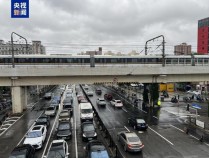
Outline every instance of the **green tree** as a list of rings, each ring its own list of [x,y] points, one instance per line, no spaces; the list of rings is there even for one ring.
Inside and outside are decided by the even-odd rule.
[[[150,90],[151,100],[154,107],[155,103],[157,103],[159,96],[159,84],[157,83],[152,83],[150,86]]]

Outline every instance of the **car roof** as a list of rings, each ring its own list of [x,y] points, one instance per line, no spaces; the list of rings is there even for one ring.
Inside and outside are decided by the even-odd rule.
[[[55,144],[56,143],[64,143],[66,141],[62,139],[58,140],[54,140],[51,142]]]
[[[135,132],[124,132],[124,133],[126,136],[127,137],[138,137]]]
[[[100,100],[106,100],[103,98],[97,98]]]
[[[46,126],[42,125],[35,125],[32,129],[31,131],[41,131],[42,129],[43,128]]]

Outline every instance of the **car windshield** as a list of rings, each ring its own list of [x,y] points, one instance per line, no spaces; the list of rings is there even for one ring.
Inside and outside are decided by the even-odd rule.
[[[100,151],[105,150],[105,149],[104,145],[98,145],[100,144],[96,145],[92,145],[91,147],[91,151]]]
[[[92,152],[91,153],[91,158],[96,158],[100,157],[105,158],[109,158],[107,151],[103,150],[105,151],[100,151],[94,152],[96,151]]]
[[[104,99],[100,99],[101,103],[102,102],[106,101]]]
[[[59,124],[58,129],[61,130],[65,130],[70,128],[70,127],[69,123],[65,123],[63,124]]]
[[[137,123],[145,123],[145,121],[141,119],[136,119]]]
[[[37,121],[38,123],[47,122],[47,119],[45,118],[39,118]]]
[[[122,102],[119,100],[115,102],[120,103]]]
[[[69,113],[67,112],[62,112],[64,113],[60,113],[61,118],[62,117],[69,116]]]
[[[94,131],[95,129],[93,125],[94,124],[87,124],[83,126],[83,131],[86,131],[84,132],[89,131]]]
[[[65,158],[65,154],[63,149],[59,147],[56,148],[56,147],[52,148],[51,148],[47,157],[48,158]]]
[[[47,110],[54,110],[54,107],[48,107]]]
[[[129,137],[127,138],[129,142],[137,142],[141,140],[137,137]]]
[[[64,100],[63,103],[71,103],[71,99],[69,98],[68,98]]]
[[[51,104],[57,104],[57,100],[53,100],[52,99]]]
[[[72,108],[72,106],[70,105],[65,105],[63,106],[64,110],[66,108]]]
[[[28,138],[32,138],[41,137],[41,131],[31,131],[33,132],[29,132],[26,137]]]
[[[83,109],[82,108],[81,113],[92,113],[92,109]]]

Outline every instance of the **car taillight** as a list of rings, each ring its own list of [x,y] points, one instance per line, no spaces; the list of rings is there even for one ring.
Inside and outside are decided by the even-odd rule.
[[[128,144],[128,148],[131,148],[133,146],[130,144]]]
[[[143,143],[139,144],[140,148],[143,148],[145,146],[142,144]]]

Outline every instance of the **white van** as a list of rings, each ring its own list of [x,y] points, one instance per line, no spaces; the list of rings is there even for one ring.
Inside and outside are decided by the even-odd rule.
[[[80,116],[81,122],[88,120],[93,121],[93,111],[91,103],[87,102],[89,103],[81,103],[79,104],[80,108]]]

